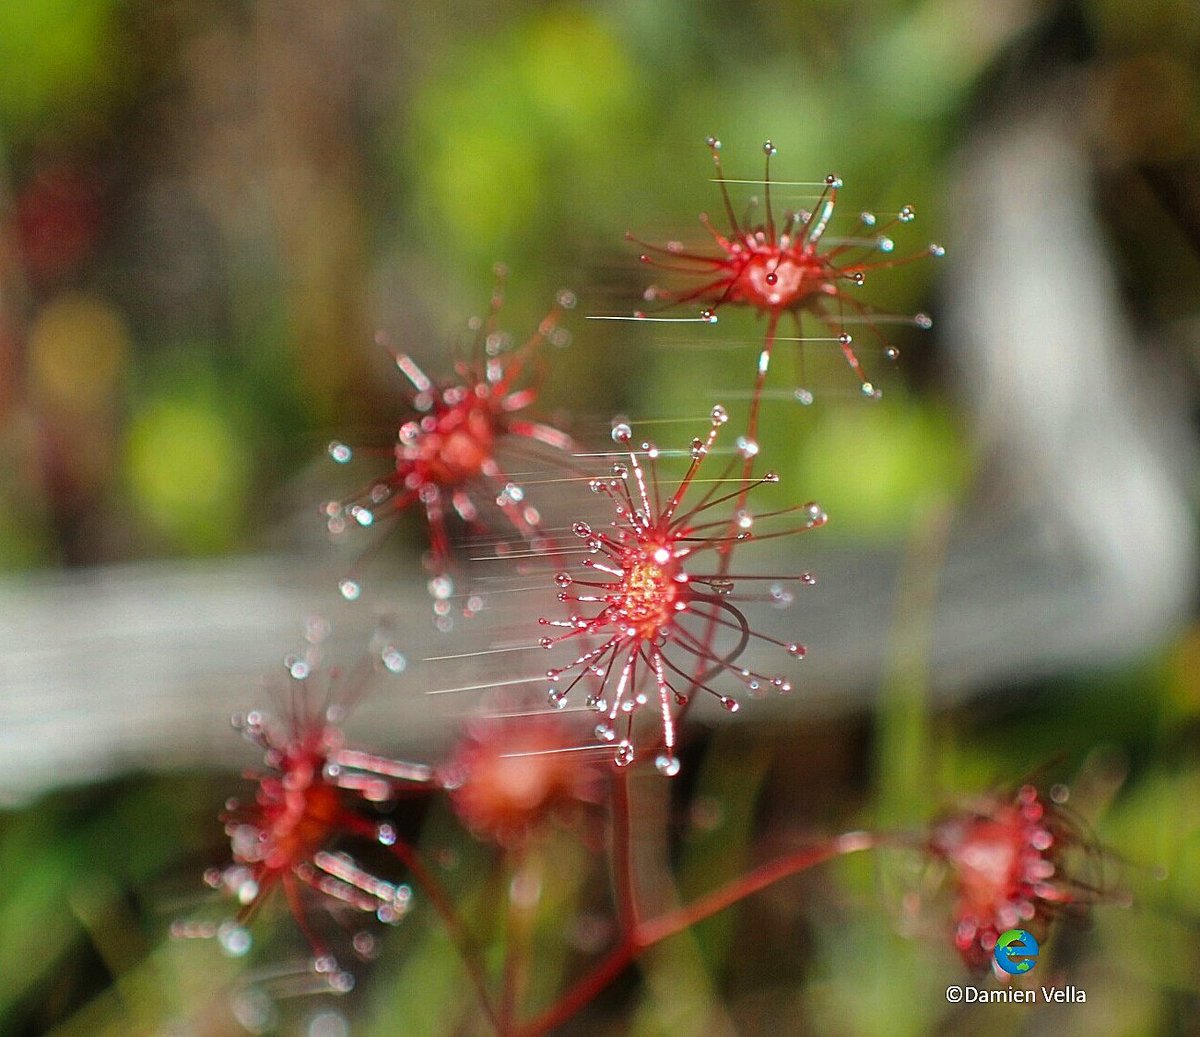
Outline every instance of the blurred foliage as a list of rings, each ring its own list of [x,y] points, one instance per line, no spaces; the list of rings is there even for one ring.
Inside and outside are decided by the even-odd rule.
[[[395,415],[395,386],[369,334],[376,326],[434,362],[486,299],[494,260],[511,264],[510,327],[532,327],[562,282],[580,290],[572,347],[558,355],[544,401],[587,429],[619,411],[646,417],[700,416],[721,395],[734,411],[759,327],[746,314],[722,314],[723,329],[745,347],[710,353],[636,326],[585,321],[581,315],[629,313],[650,279],[622,235],[703,242],[696,213],[721,210],[703,138],[718,133],[731,177],[759,177],[763,138],[779,145],[779,178],[807,182],[834,170],[846,180],[841,212],[914,204],[921,222],[896,237],[915,250],[946,224],[945,189],[955,152],[1004,80],[1082,74],[1104,217],[1136,308],[1163,321],[1194,316],[1200,297],[1200,23],[1191,0],[989,3],[984,0],[651,3],[242,4],[195,0],[23,0],[0,5],[0,445],[13,463],[0,470],[0,567],[10,571],[278,547],[268,513],[331,436],[375,438]],[[1089,990],[1086,1008],[998,1006],[968,1018],[973,1032],[1194,1032],[1200,1018],[1196,930],[1200,922],[1200,630],[1194,624],[1161,654],[1117,673],[1078,673],[931,714],[919,650],[896,653],[877,717],[857,717],[814,751],[820,725],[715,737],[693,783],[674,788],[670,847],[685,892],[713,887],[769,844],[842,825],[918,827],[957,797],[1014,784],[1042,767],[1077,786],[1076,804],[1101,844],[1113,846],[1091,929],[1055,935],[1055,963]],[[258,1005],[246,967],[207,942],[166,939],[171,919],[224,909],[200,902],[199,872],[227,852],[216,818],[230,776],[141,776],[98,788],[66,791],[0,816],[0,1030],[10,1034],[334,1032],[343,1007],[361,1034],[446,1033],[475,1025],[451,946],[426,909],[387,935],[377,964],[342,1002],[297,997]],[[968,1024],[944,1004],[945,983],[963,981],[939,903],[903,853],[847,861],[788,883],[666,944],[600,999],[574,1032],[694,1033],[718,1015],[712,1032],[952,1033]],[[879,405],[864,404],[840,358],[816,343],[803,360],[817,402],[771,399],[763,444],[787,478],[838,517],[827,535],[864,548],[886,542],[937,568],[922,526],[967,492],[976,473],[965,421],[946,392],[951,346],[901,325],[887,331],[903,359],[892,366],[874,342],[862,354],[887,391]],[[532,938],[546,970],[530,980],[531,1001],[542,1005],[597,947],[577,935],[609,908],[594,853],[562,836],[542,846],[545,914]],[[454,890],[484,916],[498,897],[492,864],[436,810],[410,833],[438,852]],[[871,282],[883,310],[936,312],[934,263],[917,263]],[[279,905],[258,919],[249,975],[305,952]],[[897,619],[897,646],[920,644],[920,601]],[[798,361],[781,348],[771,384],[790,388]]]

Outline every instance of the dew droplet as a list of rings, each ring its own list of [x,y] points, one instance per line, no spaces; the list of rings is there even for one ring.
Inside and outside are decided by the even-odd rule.
[[[778,151],[771,140],[766,140],[763,145],[763,152],[769,157],[774,156]]]
[[[930,243],[928,250],[931,257],[940,258],[945,255],[945,248],[939,244],[935,243]]]
[[[778,275],[773,271],[766,273],[764,279],[766,284],[770,286],[775,286],[778,282]]]
[[[913,206],[909,205],[903,205],[899,211],[898,218],[900,222],[908,223],[915,219],[916,214]]]
[[[803,405],[808,406],[812,404],[814,400],[814,394],[809,390],[798,386],[793,393],[794,399],[799,403]]]
[[[230,1010],[241,1026],[247,1031],[253,1034],[262,1034],[274,1030],[278,1014],[275,1004],[265,990],[260,987],[248,986],[230,997]]]
[[[718,404],[712,408],[710,413],[711,419],[715,425],[724,425],[728,420],[728,413],[722,405]]]
[[[615,764],[619,767],[624,767],[628,766],[633,762],[635,755],[633,747],[627,740],[623,740],[617,747],[614,759]]]
[[[895,360],[900,356],[899,351],[896,347],[888,345],[884,351],[885,357],[889,360]]]
[[[606,723],[600,723],[594,728],[594,732],[597,739],[609,742],[613,741],[615,737],[615,732],[612,726]]]
[[[740,436],[736,441],[736,446],[738,451],[742,457],[748,459],[756,456],[759,451],[759,447],[757,442],[744,436]]]
[[[345,464],[351,461],[353,457],[352,449],[344,443],[338,441],[334,441],[329,443],[327,450],[332,460],[340,464]]]
[[[242,957],[248,953],[252,945],[252,937],[248,930],[233,921],[226,921],[219,926],[217,932],[217,941],[223,952],[230,957]]]
[[[629,473],[628,466],[620,462],[612,464],[611,473],[614,477],[623,480],[627,478]]]
[[[843,182],[840,177],[834,174],[830,174],[825,177],[825,185],[835,189],[843,187]]]
[[[352,937],[352,944],[356,953],[361,959],[368,960],[373,958],[377,950],[377,942],[375,938],[372,934],[365,931],[359,931]]]
[[[448,575],[439,575],[431,579],[428,583],[427,588],[430,595],[435,599],[439,601],[445,601],[453,595],[454,591],[454,582]]]
[[[345,578],[339,581],[338,587],[341,594],[346,601],[355,601],[359,599],[362,592],[362,588],[358,581],[349,578]]]
[[[787,644],[787,651],[793,656],[797,658],[804,658],[807,653],[807,648],[802,644],[795,642]]]
[[[877,219],[874,213],[867,211],[860,212],[860,222],[866,227],[873,227],[876,223]]]
[[[870,381],[864,381],[861,386],[861,392],[866,398],[877,399],[882,397],[882,390],[877,389]]]
[[[928,330],[932,328],[933,324],[933,320],[928,314],[922,313],[916,313],[913,318],[913,322],[915,326],[923,330]]]
[[[631,441],[632,437],[632,429],[628,423],[620,422],[612,426],[611,436],[614,442],[625,444]]]
[[[379,843],[386,846],[390,846],[394,845],[397,839],[397,834],[395,829],[391,824],[385,823],[380,823],[376,829],[376,837]]]
[[[679,759],[673,755],[664,753],[657,756],[655,762],[655,766],[658,771],[665,776],[672,777],[679,773],[681,765]]]
[[[729,713],[736,713],[739,709],[739,703],[734,699],[728,696],[719,696],[719,701],[722,707]]]
[[[715,324],[718,323],[718,317],[715,311],[710,308],[705,308],[700,310],[700,319],[704,322],[711,324]]]
[[[551,706],[557,709],[561,709],[565,708],[567,700],[567,693],[558,689],[551,689],[548,693],[548,700]]]
[[[381,651],[380,657],[386,669],[390,672],[398,674],[404,671],[407,667],[407,657],[393,645],[387,645]]]
[[[563,309],[573,309],[577,303],[577,299],[576,295],[572,290],[564,288],[559,290],[556,296],[556,302],[559,307]]]

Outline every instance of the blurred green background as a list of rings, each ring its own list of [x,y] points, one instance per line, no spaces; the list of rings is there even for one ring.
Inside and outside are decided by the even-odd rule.
[[[720,3],[237,2],[165,0],[25,0],[0,6],[0,497],[0,563],[11,588],[48,573],[154,559],[164,565],[288,549],[291,515],[316,515],[306,480],[329,439],[382,438],[396,414],[395,380],[373,340],[377,328],[434,369],[468,316],[484,308],[496,260],[512,270],[505,311],[514,329],[533,328],[560,285],[579,292],[570,348],[555,353],[540,412],[565,414],[584,440],[613,416],[702,419],[719,391],[736,413],[760,328],[750,315],[722,311],[720,348],[689,351],[695,332],[585,320],[634,310],[650,277],[622,235],[703,242],[696,214],[719,211],[704,136],[718,134],[731,177],[758,178],[765,137],[780,148],[775,172],[785,181],[843,177],[842,213],[915,205],[919,220],[896,231],[899,255],[940,240],[950,255],[872,278],[871,303],[895,314],[934,313],[934,332],[888,325],[898,362],[864,336],[863,361],[886,395],[869,404],[840,359],[812,346],[805,361],[817,402],[769,401],[762,455],[832,514],[827,549],[863,559],[883,551],[901,572],[881,676],[835,711],[725,729],[690,746],[691,779],[671,787],[672,851],[684,889],[706,889],[765,846],[862,825],[915,830],[956,796],[1015,785],[1039,769],[1076,787],[1075,807],[1112,851],[1107,890],[1089,928],[1050,939],[1056,970],[1089,992],[1086,1006],[948,1008],[941,991],[962,977],[936,897],[914,900],[913,861],[859,859],[779,888],[650,956],[640,978],[617,985],[571,1033],[1192,1033],[1200,1026],[1200,638],[1191,571],[1181,572],[1153,629],[1095,662],[1067,649],[1018,678],[1002,671],[945,695],[930,680],[931,605],[945,548],[942,525],[968,508],[985,537],[992,496],[1025,493],[1020,467],[987,435],[964,355],[955,331],[990,302],[944,272],[993,244],[964,223],[971,158],[1003,133],[1061,110],[1086,169],[1084,201],[1114,274],[1099,290],[1130,320],[1129,364],[1159,374],[1165,404],[1136,427],[1157,442],[1180,499],[1194,501],[1200,283],[1200,23],[1190,0],[1019,2],[904,0]],[[255,1001],[253,974],[208,943],[168,940],[169,921],[200,904],[199,873],[226,853],[215,815],[238,781],[228,773],[151,771],[135,758],[96,785],[48,790],[0,815],[0,1033],[21,1034],[454,1033],[459,977],[427,915],[400,927],[350,996]],[[578,847],[563,838],[547,895],[545,995],[569,956],[560,938],[603,899]],[[470,842],[436,808],[409,827],[461,861],[451,878],[465,896],[478,895]],[[262,919],[263,962],[304,953],[279,904]],[[795,370],[782,351],[772,381],[786,398]],[[1035,221],[1047,198],[1031,194],[1023,214]],[[1005,262],[1038,265],[1029,245]]]

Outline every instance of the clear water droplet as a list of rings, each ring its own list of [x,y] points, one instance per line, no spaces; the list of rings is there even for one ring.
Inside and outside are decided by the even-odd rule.
[[[376,828],[376,837],[379,843],[386,846],[391,846],[395,844],[397,839],[397,834],[395,829],[391,824],[385,823],[380,823]]]
[[[932,328],[933,324],[933,320],[928,314],[922,313],[916,313],[913,318],[913,322],[915,326],[923,330],[928,330]]]
[[[931,243],[928,247],[929,255],[935,258],[942,258],[945,254],[945,248],[939,244],[935,243]]]
[[[558,689],[551,689],[548,693],[548,700],[551,706],[557,709],[561,709],[565,708],[567,700],[566,693]]]
[[[600,740],[610,742],[614,740],[615,736],[615,732],[612,726],[606,723],[596,724],[594,731],[596,737]]]
[[[355,601],[360,598],[362,591],[360,583],[353,579],[345,578],[339,581],[338,587],[341,594],[346,601]]]
[[[812,392],[805,388],[797,387],[793,393],[794,399],[799,403],[805,406],[811,405],[814,400],[814,396]]]
[[[672,777],[679,773],[681,765],[679,760],[676,756],[664,753],[657,756],[655,762],[655,766],[658,771],[665,776]]]
[[[908,223],[915,219],[916,214],[913,206],[909,205],[903,205],[899,211],[898,218],[901,222]]]
[[[397,674],[403,672],[407,667],[407,657],[393,645],[387,645],[381,651],[381,659],[386,669],[391,672]]]
[[[353,450],[347,445],[338,441],[334,441],[328,444],[328,453],[332,460],[340,464],[345,464],[350,462],[353,457]]]
[[[618,767],[624,767],[628,766],[634,761],[635,755],[633,747],[628,741],[621,741],[618,746],[615,754],[614,761]]]
[[[622,444],[630,442],[632,438],[632,430],[629,424],[623,422],[619,422],[612,427],[611,436],[614,442]]]
[[[243,927],[232,921],[226,921],[219,926],[217,932],[217,941],[223,952],[230,957],[242,957],[248,953],[252,945],[252,938],[250,933]]]
[[[725,424],[728,420],[728,414],[725,408],[721,404],[716,404],[712,409],[710,413],[711,419],[714,424],[721,425]]]
[[[736,713],[740,707],[738,702],[734,699],[728,696],[720,696],[719,699],[721,706],[729,713]]]

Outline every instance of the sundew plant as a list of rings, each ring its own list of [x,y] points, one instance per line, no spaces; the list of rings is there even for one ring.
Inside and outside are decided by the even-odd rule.
[[[1200,61],[1188,12],[1167,3],[649,4],[457,0],[443,5],[24,0],[0,7],[0,474],[0,865],[0,1033],[14,1037],[306,1037],[1011,1033],[1188,1034],[1200,1031],[1200,631],[1196,611],[1200,268]]]

